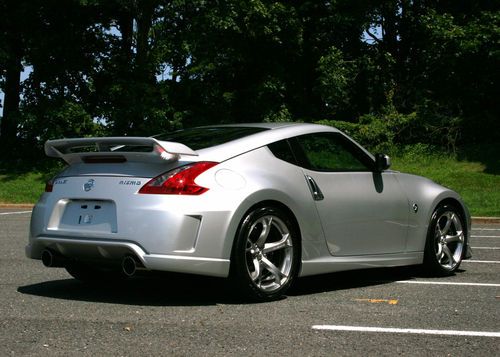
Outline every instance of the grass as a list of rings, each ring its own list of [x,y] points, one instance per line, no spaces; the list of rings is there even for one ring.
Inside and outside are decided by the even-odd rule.
[[[6,174],[0,174],[0,203],[33,203],[37,201],[43,191],[44,191],[46,174],[38,172],[24,172],[26,173]]]
[[[401,150],[391,155],[393,164],[392,168],[404,172],[411,173],[427,177],[440,184],[457,191],[462,197],[468,206],[473,216],[491,216],[500,217],[500,165],[494,150],[490,153],[485,154],[485,150],[481,150],[482,156],[473,151],[469,154],[453,155],[434,152],[425,146],[415,146],[410,150]],[[45,181],[53,176],[56,171],[40,172],[33,171],[13,173],[4,170],[0,175],[0,203],[35,203],[40,196],[44,189]],[[482,161],[476,159],[481,156],[487,158]]]
[[[465,157],[477,157],[474,155],[467,155],[464,153],[457,155],[443,154],[438,152],[434,153],[425,150],[425,153],[419,153],[418,149],[407,152],[403,152],[397,153],[391,157],[393,163],[392,168],[403,172],[415,174],[429,178],[440,184],[456,191],[461,195],[473,216],[481,216],[500,217],[500,176],[497,155],[488,155],[486,160],[481,161],[472,161]]]

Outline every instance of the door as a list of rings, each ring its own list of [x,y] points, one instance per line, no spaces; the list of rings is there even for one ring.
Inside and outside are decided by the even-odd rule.
[[[294,145],[297,156],[301,158],[303,169],[318,211],[331,255],[342,256],[393,253],[405,251],[409,208],[407,199],[402,191],[394,173],[389,171],[375,172],[373,159],[348,138],[340,133],[315,133],[297,137]]]

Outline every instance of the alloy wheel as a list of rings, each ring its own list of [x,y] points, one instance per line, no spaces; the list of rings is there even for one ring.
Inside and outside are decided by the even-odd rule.
[[[437,220],[434,235],[434,243],[436,259],[443,269],[450,271],[454,270],[460,263],[462,259],[462,254],[465,241],[465,237],[460,217],[455,211],[448,210],[440,214]]]
[[[264,292],[272,292],[277,290],[287,283],[291,276],[293,261],[293,243],[290,231],[285,223],[279,218],[273,215],[266,215],[259,218],[253,223],[248,231],[246,242],[246,248],[245,253],[247,270],[250,278],[258,289]]]

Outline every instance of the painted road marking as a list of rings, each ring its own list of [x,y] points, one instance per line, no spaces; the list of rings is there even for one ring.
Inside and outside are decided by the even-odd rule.
[[[486,283],[479,283],[457,282],[435,281],[424,281],[406,280],[402,280],[400,281],[395,281],[396,283],[413,284],[435,285],[446,285],[467,286],[476,286],[495,287],[500,287],[500,284]]]
[[[30,213],[33,211],[19,211],[15,212],[6,212],[0,213],[0,215],[10,215],[21,214]]]
[[[500,332],[480,331],[445,330],[416,329],[406,328],[392,328],[374,327],[354,326],[332,325],[314,325],[311,329],[318,330],[343,331],[364,332],[371,332],[394,333],[413,334],[436,335],[461,336],[497,337],[500,337]]]
[[[477,231],[500,231],[500,228],[472,228],[472,230]]]
[[[473,249],[484,250],[482,249],[487,250],[500,250],[500,247],[470,247]]]
[[[367,299],[353,299],[356,301],[374,303],[386,303],[390,305],[394,305],[398,304],[398,300],[396,299],[371,299],[365,298]]]
[[[478,260],[464,260],[461,262],[470,263],[477,263],[494,264],[500,264],[500,261],[494,261]]]
[[[470,237],[475,238],[500,238],[500,236],[490,235],[473,235]]]

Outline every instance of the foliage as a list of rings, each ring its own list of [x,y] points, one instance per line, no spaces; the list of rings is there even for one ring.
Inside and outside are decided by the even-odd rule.
[[[342,51],[332,46],[332,49],[319,59],[318,66],[318,70],[319,74],[318,79],[318,84],[315,89],[319,92],[324,104],[334,113],[338,112],[343,107],[349,106],[349,92],[352,85],[353,79],[355,72],[355,67],[352,62],[350,63],[344,60]]]
[[[407,115],[396,113],[389,113],[384,115],[367,114],[360,117],[359,122],[355,123],[331,120],[322,120],[315,123],[326,125],[333,126],[343,131],[364,146],[375,152],[382,152],[389,151],[397,145],[406,144],[423,138],[422,132],[423,128],[419,127],[418,118],[415,112]]]
[[[345,129],[369,147],[385,149],[393,146],[425,142],[454,152],[462,145],[500,141],[500,107],[496,102],[500,71],[500,3],[488,1],[454,2],[391,0],[371,2],[359,0],[316,1],[308,0],[293,1],[119,0],[0,0],[0,10],[5,17],[0,26],[0,89],[5,95],[0,133],[0,160],[39,159],[33,152],[48,138],[96,135],[151,135],[162,131],[203,124],[263,121],[321,121]],[[20,73],[24,66],[31,71],[28,78],[21,83]],[[13,152],[12,147],[32,148]]]

